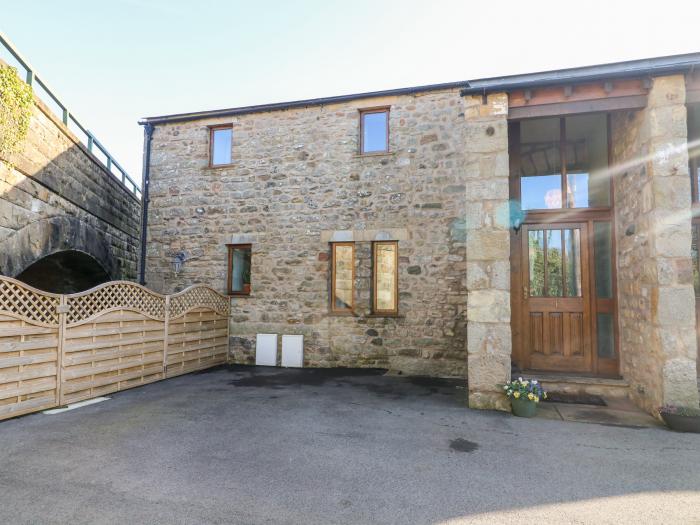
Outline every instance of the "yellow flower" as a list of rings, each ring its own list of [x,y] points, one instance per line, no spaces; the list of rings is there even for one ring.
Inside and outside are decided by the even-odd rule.
[[[534,402],[537,403],[540,401],[539,397],[535,397]]]
[[[520,397],[520,393],[516,391],[515,393],[514,391],[513,397],[517,399]]]
[[[528,394],[528,399],[531,401],[533,401],[535,396],[531,393]]]

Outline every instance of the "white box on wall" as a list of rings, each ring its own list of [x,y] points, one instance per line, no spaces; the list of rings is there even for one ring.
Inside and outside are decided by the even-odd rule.
[[[277,334],[257,334],[256,341],[256,365],[269,366],[277,366],[277,342],[278,338]]]
[[[303,367],[303,335],[282,335],[282,354],[281,365],[284,367]]]

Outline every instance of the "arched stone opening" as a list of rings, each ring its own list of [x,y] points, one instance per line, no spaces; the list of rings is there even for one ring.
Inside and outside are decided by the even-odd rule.
[[[83,291],[110,280],[109,276],[101,264],[91,255],[75,250],[66,250],[57,252],[37,260],[16,276],[16,278],[38,289],[50,292],[67,294]]]
[[[70,216],[59,216],[34,222],[21,229],[0,243],[0,274],[17,278],[42,290],[58,292],[76,286],[83,286],[88,289],[87,283],[100,282],[118,279],[120,275],[119,263],[114,256],[110,243],[104,234],[85,222]],[[26,279],[40,280],[44,285],[36,285]],[[81,279],[76,272],[85,271],[85,276]]]

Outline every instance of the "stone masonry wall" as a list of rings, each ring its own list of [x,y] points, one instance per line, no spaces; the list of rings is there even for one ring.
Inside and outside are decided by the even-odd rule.
[[[612,114],[612,133],[618,265],[618,290],[621,373],[631,384],[631,396],[641,406],[651,412],[663,404],[672,403],[697,406],[695,312],[690,251],[691,240],[690,191],[686,144],[686,121],[684,79],[682,75],[655,78],[645,110]]]
[[[156,126],[153,137],[147,263],[147,286],[168,293],[201,281],[223,291],[226,283],[227,242],[252,242],[252,296],[232,298],[231,351],[236,362],[253,363],[255,333],[305,334],[305,366],[354,366],[385,367],[407,373],[466,377],[466,340],[467,268],[465,238],[466,193],[478,174],[467,143],[477,150],[479,142],[495,140],[483,130],[467,133],[464,102],[457,89],[418,94],[352,101],[344,103]],[[372,239],[398,239],[399,249],[399,317],[370,316],[371,244]],[[329,315],[330,241],[333,236],[356,241],[355,315],[337,316]],[[359,108],[390,105],[390,154],[363,156],[358,154]],[[208,169],[208,125],[233,123],[233,166]],[[188,258],[179,273],[175,274],[171,256],[182,250]],[[500,141],[506,129],[496,124]]]
[[[29,130],[21,152],[10,159],[11,163],[0,162],[0,273],[15,276],[38,258],[47,255],[56,249],[66,249],[75,246],[89,252],[92,246],[111,267],[106,268],[113,278],[132,279],[136,278],[141,202],[118,183],[66,127],[56,119],[42,102],[36,98]]]

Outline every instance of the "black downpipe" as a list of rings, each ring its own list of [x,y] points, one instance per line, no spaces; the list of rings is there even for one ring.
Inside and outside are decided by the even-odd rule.
[[[142,189],[142,204],[141,227],[140,249],[139,282],[141,285],[145,285],[146,249],[148,218],[150,171],[151,143],[154,127],[151,123],[144,124],[144,155],[143,166]]]

